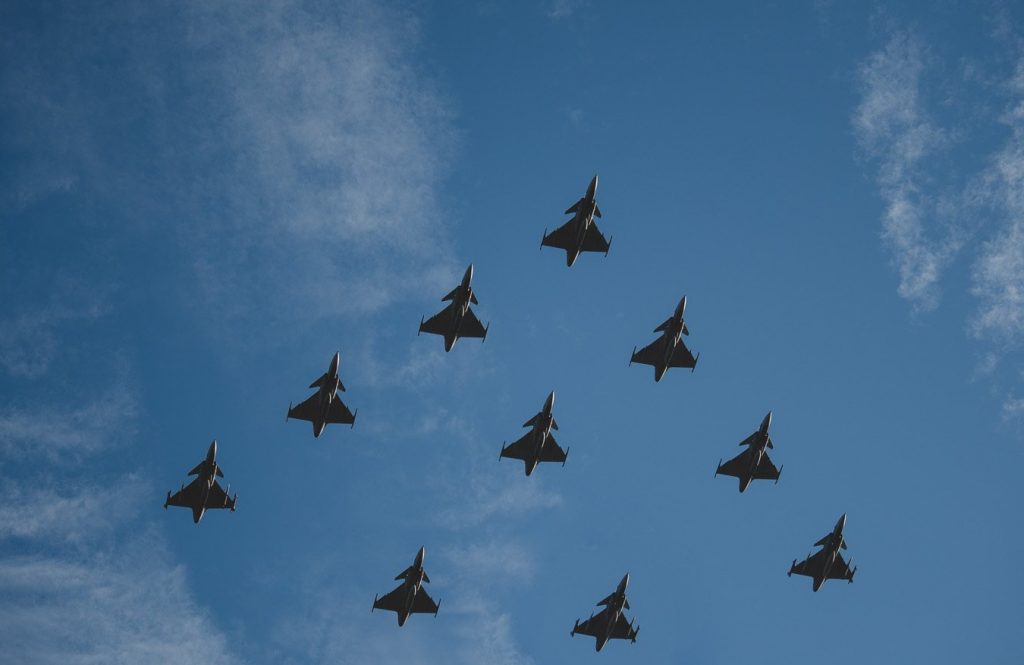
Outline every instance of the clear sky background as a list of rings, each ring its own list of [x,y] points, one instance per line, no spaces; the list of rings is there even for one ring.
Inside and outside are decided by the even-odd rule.
[[[385,663],[430,664],[926,662],[1020,663],[1024,543],[1019,516],[1024,427],[1024,13],[1015,3],[877,3],[628,3],[570,0],[520,2],[287,2],[1,3],[0,12],[0,663]],[[585,255],[569,270],[560,251],[537,247],[597,172],[610,256]],[[238,512],[210,512],[197,527],[186,511],[160,508],[215,437]],[[414,334],[472,261],[487,341],[462,340],[446,355],[439,338]],[[567,466],[542,465],[532,477],[497,454],[553,390]],[[647,344],[683,294],[698,368],[653,382],[652,368],[626,365],[633,346]],[[339,350],[345,402],[360,413],[354,430],[332,426],[316,441],[308,424],[283,419]],[[627,571],[640,640],[593,651],[593,639],[568,635]],[[844,513],[857,579],[811,592],[811,580],[784,575]],[[440,612],[397,627],[394,614],[368,612],[422,545]],[[735,479],[711,476],[772,409],[775,463],[786,467],[778,485],[757,481],[741,496]]]

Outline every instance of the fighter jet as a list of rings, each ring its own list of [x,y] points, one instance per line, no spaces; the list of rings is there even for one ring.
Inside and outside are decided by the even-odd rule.
[[[173,495],[168,491],[164,507],[173,506],[187,507],[192,510],[194,523],[199,523],[207,509],[229,509],[234,513],[237,498],[237,494],[233,497],[229,497],[216,480],[216,477],[223,477],[223,471],[216,461],[217,443],[214,439],[209,448],[205,459],[192,469],[188,474],[199,476],[187,486],[182,485],[181,489]]]
[[[555,393],[552,391],[547,398],[541,411],[523,424],[523,427],[532,427],[531,431],[515,442],[507,446],[503,444],[499,457],[499,461],[502,457],[524,460],[526,476],[529,476],[540,462],[561,462],[563,467],[567,458],[567,451],[562,450],[551,433],[552,429],[558,430],[558,426],[552,414]]]
[[[794,559],[788,575],[796,574],[813,577],[813,591],[817,592],[826,579],[844,579],[851,583],[857,570],[844,561],[839,550],[848,548],[843,533],[848,515],[842,514],[832,531],[820,539],[815,545],[823,548],[798,564]]]
[[[594,216],[601,218],[602,214],[595,199],[599,176],[595,175],[591,181],[584,196],[566,210],[564,214],[574,214],[573,218],[549,234],[546,228],[540,245],[565,249],[567,266],[571,267],[581,252],[600,252],[607,255],[610,247],[610,238],[607,242],[594,221]]]
[[[290,403],[286,419],[298,419],[312,422],[314,438],[318,438],[329,423],[354,425],[357,413],[352,413],[337,395],[338,390],[345,391],[345,387],[340,380],[338,373],[340,362],[340,351],[333,357],[327,372],[310,384],[309,388],[318,388],[317,392],[294,408]]]
[[[425,613],[437,615],[439,604],[434,602],[422,587],[423,582],[431,582],[423,567],[423,563],[425,555],[425,547],[420,548],[412,565],[394,578],[404,580],[401,585],[383,597],[375,597],[371,612],[375,609],[397,612],[399,626],[403,626],[410,614],[419,613]]]
[[[778,481],[782,468],[776,469],[765,450],[774,447],[768,431],[773,416],[770,410],[762,421],[759,429],[741,442],[739,446],[749,446],[746,450],[724,464],[720,460],[715,475],[722,474],[739,478],[739,490],[742,494],[752,479],[765,479]]]
[[[572,637],[577,633],[596,637],[596,651],[600,651],[609,639],[629,639],[634,644],[639,630],[639,626],[634,628],[632,621],[627,621],[623,613],[623,609],[631,609],[626,596],[626,589],[630,576],[626,574],[620,582],[616,590],[597,604],[606,606],[596,615],[592,615],[582,624],[577,620],[571,632]]]
[[[700,354],[693,356],[681,339],[681,335],[690,335],[684,318],[687,299],[684,295],[678,304],[672,316],[656,328],[653,332],[663,332],[662,336],[637,352],[635,346],[631,357],[630,364],[635,363],[651,365],[655,367],[655,381],[658,383],[669,367],[680,367],[694,369]]]
[[[442,301],[453,301],[446,308],[425,322],[421,319],[419,332],[442,335],[445,341],[445,352],[450,351],[459,337],[478,337],[483,341],[486,337],[489,326],[484,327],[470,308],[470,304],[479,304],[471,284],[473,273],[473,267],[470,263],[460,284],[443,298]]]

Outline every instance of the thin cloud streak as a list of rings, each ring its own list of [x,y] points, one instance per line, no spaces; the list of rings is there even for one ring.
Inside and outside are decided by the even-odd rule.
[[[870,55],[859,71],[863,98],[853,117],[853,125],[860,145],[878,164],[877,182],[886,207],[883,217],[882,237],[892,253],[900,279],[898,293],[920,310],[932,310],[939,301],[938,283],[942,272],[959,247],[953,236],[935,240],[936,229],[927,227],[926,221],[934,216],[934,204],[920,188],[922,163],[947,143],[945,133],[931,122],[921,102],[921,81],[926,59],[924,47],[914,36],[906,33],[895,33],[884,48]]]
[[[992,165],[983,178],[989,185],[985,188],[990,206],[1003,221],[1003,229],[983,246],[981,255],[974,266],[972,292],[980,301],[977,317],[971,322],[971,330],[978,337],[993,339],[1001,343],[1018,343],[1024,333],[1024,61],[1020,61],[1009,88],[1016,100],[1002,121],[1010,128],[1010,137],[994,159]]]
[[[414,58],[419,29],[413,17],[369,3],[343,3],[340,8],[314,15],[300,3],[285,1],[259,7],[192,4],[190,45],[213,56],[224,104],[223,139],[235,165],[223,186],[230,214],[203,220],[197,233],[195,268],[208,302],[234,316],[310,320],[343,315],[366,315],[424,289],[441,289],[452,271],[447,227],[440,208],[438,190],[455,145],[449,105]]]
[[[0,640],[4,645],[4,658],[19,663],[81,665],[156,663],[222,663],[230,665],[239,661],[228,651],[224,637],[210,624],[205,613],[191,600],[184,570],[167,562],[161,553],[165,546],[150,533],[137,540],[128,542],[110,555],[96,555],[80,560],[50,556],[0,557],[0,623]]]

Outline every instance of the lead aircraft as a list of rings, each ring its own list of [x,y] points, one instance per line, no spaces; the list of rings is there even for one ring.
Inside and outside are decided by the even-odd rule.
[[[610,247],[610,240],[606,240],[594,221],[595,217],[603,217],[595,199],[599,176],[595,175],[589,184],[584,196],[566,210],[564,214],[574,214],[570,220],[549,234],[545,228],[540,247],[548,246],[566,250],[566,265],[571,267],[582,252],[597,252],[607,254]]]

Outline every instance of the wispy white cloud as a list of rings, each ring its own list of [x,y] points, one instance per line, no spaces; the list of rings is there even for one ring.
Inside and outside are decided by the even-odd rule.
[[[9,406],[0,412],[0,450],[6,458],[41,458],[60,463],[72,463],[103,450],[120,444],[132,433],[131,422],[137,412],[137,404],[134,395],[123,382],[81,406],[68,407],[68,400],[29,407]]]
[[[853,125],[860,145],[878,164],[877,181],[885,204],[882,237],[891,250],[900,278],[898,292],[918,309],[927,310],[936,306],[939,297],[938,282],[943,270],[957,250],[959,243],[955,235],[943,234],[935,221],[936,202],[921,187],[921,165],[947,142],[947,134],[930,120],[921,98],[921,80],[926,64],[926,51],[922,43],[910,33],[896,32],[882,49],[870,55],[860,68],[862,100],[853,117]]]
[[[94,554],[80,559],[43,555],[0,557],[0,643],[4,644],[3,661],[15,663],[78,665],[157,663],[236,663],[223,635],[209,622],[210,617],[191,599],[184,570],[168,562],[161,553],[166,546],[150,533],[123,540],[116,551]]]
[[[57,332],[66,324],[74,322],[79,324],[96,319],[107,310],[103,302],[89,295],[77,294],[60,297],[49,305],[19,313],[0,321],[0,365],[11,374],[31,378],[39,377],[48,370],[58,351]]]
[[[1004,401],[1002,407],[1003,418],[1007,420],[1024,418],[1024,397],[1009,396]]]
[[[586,0],[549,0],[545,10],[548,17],[552,19],[563,19],[571,17],[580,9],[586,5]]]
[[[459,530],[477,526],[494,516],[513,517],[562,505],[562,496],[555,491],[543,489],[540,479],[522,477],[508,478],[509,473],[488,472],[478,470],[459,486],[450,488],[449,499],[451,506],[440,511],[437,518],[440,524],[448,528]]]
[[[145,493],[148,487],[136,474],[130,474],[108,484],[61,483],[59,488],[49,478],[27,482],[6,477],[0,496],[0,541],[6,539],[35,540],[53,544],[80,545],[108,537],[136,511],[135,506],[145,500]]]
[[[486,579],[491,582],[501,583],[505,581],[528,582],[533,578],[535,571],[535,563],[533,553],[517,539],[496,537],[481,541],[475,541],[460,545],[452,545],[443,551],[443,555],[460,579],[467,578],[474,580]]]
[[[442,288],[452,275],[448,230],[437,194],[455,145],[451,107],[415,56],[420,31],[413,16],[370,2],[344,2],[333,10],[312,12],[302,3],[285,0],[258,6],[193,4],[190,44],[213,57],[224,109],[220,150],[227,149],[233,157],[227,178],[217,182],[226,189],[227,217],[205,216],[198,228],[196,268],[208,299],[227,313],[247,317],[258,307],[260,318],[314,318],[375,311],[411,293]]]
[[[977,336],[994,339],[1002,343],[1017,342],[1024,334],[1024,59],[1017,66],[1016,74],[1007,87],[1016,99],[1002,120],[1010,128],[1010,136],[1003,148],[995,155],[992,164],[983,176],[986,185],[983,189],[987,205],[1002,221],[1001,230],[983,246],[981,254],[974,266],[972,292],[979,300],[978,314],[971,324],[971,329]]]

